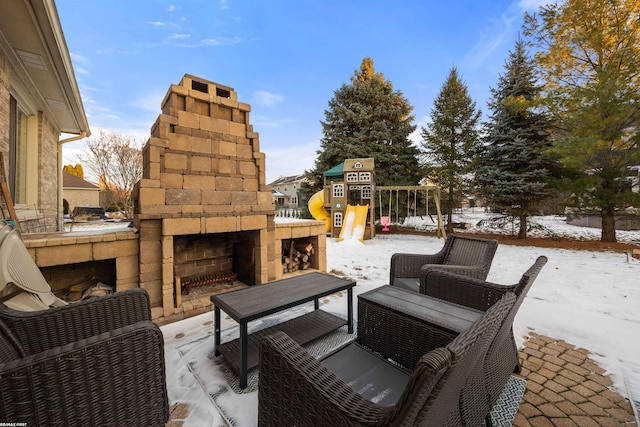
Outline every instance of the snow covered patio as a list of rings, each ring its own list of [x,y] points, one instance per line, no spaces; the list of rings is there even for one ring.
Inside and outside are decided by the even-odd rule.
[[[487,280],[507,284],[514,283],[539,254],[550,258],[531,289],[515,320],[514,331],[521,348],[521,355],[528,388],[513,425],[635,425],[633,409],[626,399],[633,388],[635,400],[639,400],[640,368],[637,361],[640,345],[634,337],[640,336],[640,312],[636,309],[640,296],[640,262],[620,252],[595,252],[506,245],[500,244]],[[164,326],[167,378],[170,401],[174,409],[169,425],[197,426],[201,425],[222,426],[227,424],[179,351],[181,347],[198,340],[213,340],[213,312]],[[357,280],[355,295],[388,283],[390,255],[397,252],[434,253],[441,248],[443,241],[434,237],[418,235],[380,235],[364,243],[327,239],[327,272]],[[226,404],[233,409],[233,421],[238,427],[255,425],[257,402],[255,394],[237,394]],[[330,311],[343,312],[345,295],[334,295],[323,300],[322,308]],[[637,243],[640,239],[639,232],[627,232],[618,239]],[[234,321],[222,320],[223,328],[234,328]],[[575,236],[592,231],[572,227]]]

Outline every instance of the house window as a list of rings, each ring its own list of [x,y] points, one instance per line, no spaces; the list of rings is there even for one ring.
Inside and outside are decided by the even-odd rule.
[[[35,159],[36,147],[36,137],[37,119],[35,115],[29,115],[16,98],[10,96],[9,152],[8,159],[9,174],[8,174],[9,186],[14,204],[30,204],[35,202],[34,197],[36,178],[33,173],[39,169],[36,166],[37,159]]]
[[[343,198],[344,196],[344,185],[342,184],[334,184],[333,187],[333,197],[338,198]]]
[[[335,212],[334,215],[334,219],[333,224],[334,222],[334,227],[342,227],[343,223],[343,213],[341,212]]]
[[[371,197],[371,186],[367,185],[363,185],[362,187],[361,185],[361,198],[366,199],[370,199]]]
[[[359,175],[359,180],[362,182],[367,182],[371,181],[371,173],[369,172],[360,172]]]
[[[291,200],[292,205],[296,205],[297,207],[298,202],[298,198],[297,196],[293,196],[292,195]]]
[[[357,182],[358,180],[358,173],[356,172],[350,172],[346,174],[346,181],[349,182]]]

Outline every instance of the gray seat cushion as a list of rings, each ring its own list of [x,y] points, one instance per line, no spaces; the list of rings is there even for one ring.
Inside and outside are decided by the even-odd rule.
[[[420,286],[420,279],[417,277],[413,277],[409,278],[394,278],[394,286],[407,290],[415,292],[419,292]]]
[[[367,400],[382,406],[394,406],[406,387],[410,377],[408,373],[357,344],[353,343],[322,360],[322,364],[347,383],[355,391]]]

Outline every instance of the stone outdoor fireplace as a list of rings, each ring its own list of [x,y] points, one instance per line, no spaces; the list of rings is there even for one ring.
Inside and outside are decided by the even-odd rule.
[[[135,209],[134,224],[140,235],[140,285],[149,291],[153,305],[162,305],[165,317],[206,305],[208,296],[191,297],[193,287],[186,296],[184,282],[201,279],[211,294],[216,286],[232,286],[236,281],[246,285],[258,285],[281,277],[280,248],[276,248],[274,214],[271,192],[265,181],[265,155],[259,151],[259,138],[249,121],[250,105],[238,102],[236,92],[231,88],[186,74],[178,85],[171,85],[162,103],[162,111],[151,130],[151,137],[143,149],[143,177],[134,191]]]

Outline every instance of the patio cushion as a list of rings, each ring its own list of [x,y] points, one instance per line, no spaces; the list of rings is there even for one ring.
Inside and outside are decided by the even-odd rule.
[[[352,343],[341,350],[321,360],[322,364],[342,379],[353,389],[366,399],[381,406],[392,406],[396,404],[410,379],[410,373],[390,363],[356,343]]]
[[[420,284],[420,280],[417,276],[412,278],[396,278],[394,284],[394,285],[407,290],[415,292],[419,292]]]

